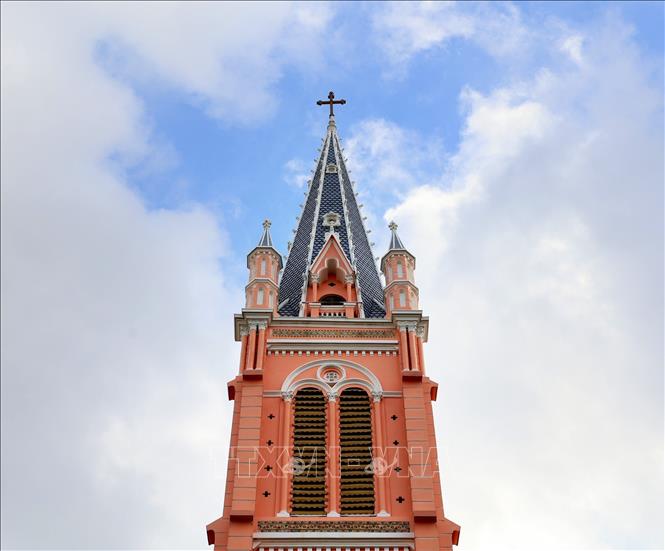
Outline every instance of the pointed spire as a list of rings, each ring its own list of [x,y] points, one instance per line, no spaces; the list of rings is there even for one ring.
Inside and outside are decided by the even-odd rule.
[[[269,219],[265,219],[263,223],[263,228],[264,228],[262,236],[257,246],[260,247],[269,247],[274,248],[270,232],[271,222]]]
[[[304,316],[302,306],[306,294],[309,271],[313,262],[327,241],[331,228],[345,255],[357,273],[357,287],[362,318],[385,318],[384,297],[381,282],[352,183],[347,170],[334,120],[333,105],[343,105],[346,100],[335,100],[332,91],[328,96],[328,101],[320,100],[317,104],[330,106],[329,124],[311,182],[306,192],[306,196],[298,222],[292,246],[289,251],[280,285],[279,296],[279,313],[283,316]]]
[[[397,233],[398,225],[392,220],[388,226],[391,231],[391,238],[389,248],[389,250],[406,250],[406,248],[403,244]]]

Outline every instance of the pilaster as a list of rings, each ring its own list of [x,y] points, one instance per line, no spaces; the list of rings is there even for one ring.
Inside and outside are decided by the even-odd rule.
[[[337,394],[331,392],[328,396],[328,414],[327,418],[328,424],[328,439],[329,443],[328,464],[329,475],[328,498],[328,517],[339,517],[339,487],[340,483],[339,448],[337,443],[339,440],[339,432],[338,428],[339,424]]]
[[[289,517],[289,497],[291,449],[291,409],[293,394],[292,392],[285,392],[282,394],[281,415],[282,431],[280,443],[283,459],[282,457],[279,491],[279,504],[277,517]]]

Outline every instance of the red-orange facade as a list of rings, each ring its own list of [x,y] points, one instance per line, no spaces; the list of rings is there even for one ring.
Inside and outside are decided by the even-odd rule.
[[[404,247],[392,222],[389,250],[380,261],[381,282],[356,196],[346,168],[334,119],[332,115],[314,174],[309,184],[296,233],[285,262],[273,245],[268,221],[257,247],[248,256],[249,281],[246,290],[246,307],[235,318],[235,338],[242,343],[238,374],[228,385],[228,395],[234,406],[223,515],[207,526],[208,543],[217,551],[354,550],[448,550],[458,543],[460,527],[445,517],[438,464],[432,403],[437,397],[437,384],[427,376],[423,345],[428,339],[428,320],[419,308],[414,256]]]

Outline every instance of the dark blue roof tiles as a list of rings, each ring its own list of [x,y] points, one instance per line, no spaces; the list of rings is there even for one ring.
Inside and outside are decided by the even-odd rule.
[[[331,147],[329,147],[328,152],[327,159],[327,163],[330,164],[330,163],[335,164],[336,162],[334,149],[332,146],[333,144],[331,143]]]
[[[309,189],[301,217],[296,232],[292,246],[289,252],[285,268],[280,282],[278,300],[280,304],[287,301],[279,310],[280,315],[289,316],[298,316],[303,285],[303,276],[309,265],[309,249],[313,219],[316,214],[316,209],[319,190],[319,183],[321,172],[324,169],[322,159],[320,159]]]
[[[385,306],[382,286],[362,219],[341,153],[341,149],[333,127],[328,133],[295,235],[294,241],[289,254],[280,284],[279,295],[279,313],[284,316],[298,316],[300,311],[300,302],[305,283],[304,276],[310,264],[323,247],[328,228],[323,225],[323,216],[331,211],[339,214],[339,224],[335,229],[343,249],[349,260],[355,263],[357,271],[358,285],[362,295],[364,316],[370,318],[385,318]],[[327,165],[336,165],[336,170],[327,171]],[[312,239],[312,232],[314,232],[313,246],[311,252],[309,248]]]
[[[347,206],[349,221],[354,248],[354,254],[358,276],[358,282],[362,295],[365,318],[382,318],[386,315],[383,289],[371,248],[364,226],[354,191],[343,160],[340,161],[340,174],[343,184]]]
[[[347,229],[347,225],[344,213],[343,203],[338,174],[334,173],[329,173],[324,175],[324,180],[314,242],[311,261],[317,256],[324,244],[326,234],[330,229],[323,225],[323,216],[330,212],[334,212],[338,214],[340,223],[335,229],[345,254],[351,262],[351,257]]]

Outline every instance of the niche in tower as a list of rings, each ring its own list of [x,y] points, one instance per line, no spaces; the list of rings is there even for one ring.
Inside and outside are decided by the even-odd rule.
[[[314,388],[303,388],[297,392],[295,398],[294,421],[292,496],[292,515],[305,515],[322,516],[326,515],[326,408],[327,402],[322,392]]]
[[[375,511],[374,474],[372,467],[372,428],[370,402],[367,393],[360,389],[350,388],[343,391],[340,396],[340,437],[341,459],[341,515],[373,515]]]

